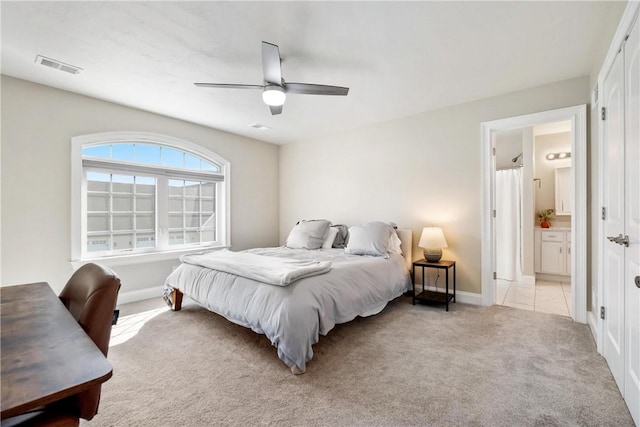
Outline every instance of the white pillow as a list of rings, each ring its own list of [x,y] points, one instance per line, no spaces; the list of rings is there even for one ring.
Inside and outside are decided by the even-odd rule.
[[[292,229],[286,241],[285,246],[295,249],[308,249],[315,250],[321,248],[331,224],[330,221],[324,220],[312,220],[308,221],[302,220]]]
[[[328,249],[332,248],[332,246],[338,233],[338,229],[334,227],[329,227],[327,234],[323,243],[322,246],[323,249]]]
[[[388,250],[389,253],[397,254],[402,255],[402,251],[401,246],[402,243],[396,231],[394,230],[389,239]]]
[[[362,225],[354,226],[349,229],[349,240],[345,252],[350,254],[361,255],[388,256],[389,243],[391,236],[396,231],[389,224],[381,222],[371,222]]]

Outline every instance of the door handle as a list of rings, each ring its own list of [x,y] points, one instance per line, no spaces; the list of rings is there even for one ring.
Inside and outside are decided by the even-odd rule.
[[[640,288],[640,276],[636,276],[635,279],[635,284],[637,288]]]
[[[625,247],[629,247],[629,237],[630,236],[626,235],[622,238],[619,238],[619,239],[618,243],[625,246]],[[621,236],[622,235],[618,236],[621,237]]]
[[[623,237],[620,233],[617,237],[609,236],[606,238],[610,241],[624,246],[627,247],[629,246],[629,238],[627,234]]]

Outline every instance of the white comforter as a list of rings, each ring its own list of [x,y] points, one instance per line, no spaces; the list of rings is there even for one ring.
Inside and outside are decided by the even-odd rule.
[[[358,316],[369,316],[380,312],[388,302],[412,288],[404,258],[400,255],[392,255],[388,258],[362,256],[345,254],[343,249],[304,250],[279,247],[246,250],[251,254],[331,262],[331,269],[328,273],[305,278],[294,282],[287,286],[275,286],[197,265],[182,263],[166,280],[165,286],[176,288],[206,308],[225,317],[231,321],[266,335],[277,348],[280,359],[289,367],[297,366],[304,373],[307,363],[313,356],[312,345],[318,341],[320,334],[325,335],[337,324],[347,322]]]
[[[286,286],[300,279],[328,272],[331,267],[331,262],[322,262],[313,260],[285,258],[284,257],[260,255],[247,252],[235,252],[224,249],[203,254],[193,255],[182,255],[181,262],[187,263],[233,274],[265,283],[278,286]]]

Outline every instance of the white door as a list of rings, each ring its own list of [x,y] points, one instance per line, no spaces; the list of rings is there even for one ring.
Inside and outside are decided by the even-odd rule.
[[[606,214],[604,222],[603,256],[603,271],[604,285],[603,304],[605,308],[603,355],[606,359],[620,391],[624,394],[624,371],[625,337],[624,261],[625,253],[624,246],[608,240],[608,237],[615,237],[624,234],[624,82],[624,56],[619,53],[604,81],[603,90],[603,105],[606,109],[606,119],[602,123],[604,134],[604,192],[603,197]]]
[[[624,397],[636,424],[640,426],[640,283],[636,287],[635,278],[640,276],[640,117],[640,27],[637,20],[624,48],[625,62],[625,108],[626,112],[625,165],[625,230],[629,240],[629,245],[625,250],[625,265],[624,282],[626,306],[626,348],[625,355],[626,363],[624,384]]]

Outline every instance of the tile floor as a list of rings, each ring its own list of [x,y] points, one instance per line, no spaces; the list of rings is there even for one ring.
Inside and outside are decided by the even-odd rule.
[[[571,298],[571,282],[549,281],[538,280],[535,285],[529,285],[521,283],[498,279],[497,282],[497,304],[517,308],[560,315],[571,317],[570,304]]]

